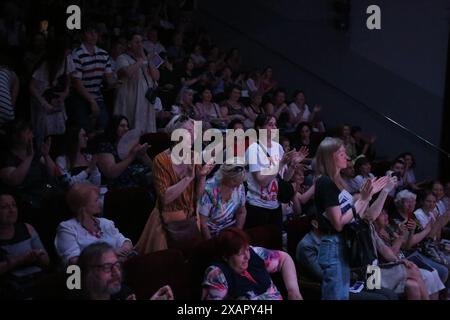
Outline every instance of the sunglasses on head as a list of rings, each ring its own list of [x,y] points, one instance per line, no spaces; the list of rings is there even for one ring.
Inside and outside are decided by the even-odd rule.
[[[185,115],[180,115],[175,122],[175,124],[179,123],[183,123],[189,120],[189,117]]]
[[[237,173],[244,171],[244,167],[240,166],[236,166],[230,171]]]

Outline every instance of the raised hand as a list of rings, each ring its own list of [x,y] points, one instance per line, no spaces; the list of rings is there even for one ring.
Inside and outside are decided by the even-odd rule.
[[[360,191],[360,194],[361,200],[366,201],[370,200],[373,193],[373,189],[372,182],[370,179],[367,179],[363,185]]]
[[[372,195],[374,195],[381,191],[388,183],[390,178],[386,176],[384,176],[375,180],[375,178],[372,182],[373,191],[372,189]]]
[[[295,156],[294,155],[293,161],[297,163],[299,163],[306,159],[309,154],[309,150],[306,146],[302,146]]]
[[[280,162],[281,166],[282,166],[291,162],[293,157],[294,157],[296,153],[297,153],[295,149],[294,149],[290,151],[286,153],[285,152]]]
[[[208,163],[202,166],[200,166],[196,167],[196,172],[198,177],[205,177],[212,171],[215,166],[214,161],[214,159],[211,159]]]
[[[396,176],[392,177],[393,176],[390,176],[388,181],[384,188],[382,189],[386,192],[389,193],[394,189],[395,189],[398,183],[398,180]]]

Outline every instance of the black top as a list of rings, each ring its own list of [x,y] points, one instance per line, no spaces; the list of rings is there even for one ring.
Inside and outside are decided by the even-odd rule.
[[[0,239],[0,246],[13,245],[17,243],[19,243],[31,238],[31,236],[27,227],[24,223],[16,223],[14,226],[14,234],[13,238],[9,239]],[[0,260],[1,262],[1,257]]]
[[[319,226],[319,231],[328,234],[337,232],[330,222],[323,214],[327,208],[338,206],[340,205],[339,200],[340,189],[336,185],[331,179],[330,177],[324,175],[318,178],[316,182],[315,195],[315,203],[317,210],[317,215]]]
[[[138,187],[142,183],[144,183],[146,173],[148,168],[146,168],[143,164],[136,160],[125,169],[117,178],[113,179],[106,179],[108,188],[114,189],[127,188]],[[112,154],[116,164],[122,161],[119,156],[117,149],[113,144],[107,141],[102,141],[99,145],[97,153],[107,153]]]

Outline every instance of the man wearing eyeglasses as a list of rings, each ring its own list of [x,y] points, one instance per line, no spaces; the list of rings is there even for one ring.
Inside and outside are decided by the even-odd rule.
[[[95,243],[85,248],[80,255],[78,260],[78,264],[81,270],[82,295],[78,298],[89,300],[136,300],[136,297],[129,288],[122,285],[122,271],[121,264],[113,248],[107,243],[102,242]],[[157,291],[149,300],[174,300],[172,291],[169,286],[165,286]]]

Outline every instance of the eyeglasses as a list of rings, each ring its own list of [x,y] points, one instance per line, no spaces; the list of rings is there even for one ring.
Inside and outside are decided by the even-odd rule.
[[[115,267],[121,271],[122,269],[122,263],[119,261],[118,261],[114,263],[107,263],[99,265],[94,265],[93,267],[102,271],[106,273],[111,273],[113,268]]]

